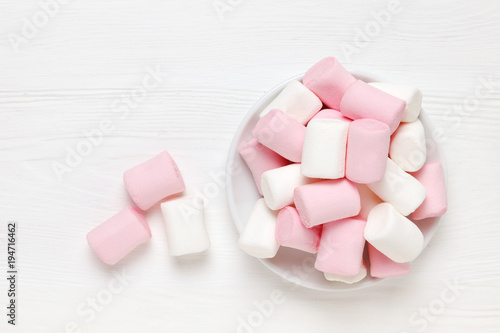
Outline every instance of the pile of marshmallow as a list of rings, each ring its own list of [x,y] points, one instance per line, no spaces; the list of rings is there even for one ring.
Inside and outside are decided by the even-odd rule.
[[[355,78],[333,58],[329,57],[322,60],[307,71],[301,82],[294,80],[288,83],[278,96],[264,109],[252,132],[253,140],[239,147],[239,152],[251,171],[259,192],[263,197],[257,201],[240,235],[239,247],[247,253],[258,258],[273,258],[281,245],[316,254],[315,268],[324,273],[326,280],[354,283],[366,278],[368,265],[371,277],[382,278],[400,276],[410,272],[410,264],[424,249],[424,237],[421,231],[408,216],[415,220],[437,217],[445,213],[447,202],[443,168],[439,161],[426,161],[426,138],[423,125],[419,119],[422,99],[422,93],[415,87],[385,83],[367,83]]]
[[[171,197],[160,205],[166,228],[169,254],[173,256],[181,256],[186,254],[202,252],[210,247],[210,242],[204,221],[204,203],[195,196],[173,196],[185,190],[184,180],[175,162],[168,152],[164,151],[153,158],[126,171],[123,176],[125,186],[131,198],[139,209],[132,206],[127,207],[92,230],[87,235],[88,244],[97,256],[104,262],[111,265],[115,264],[140,245],[148,241],[152,237],[149,224],[141,211],[147,211],[165,198]]]

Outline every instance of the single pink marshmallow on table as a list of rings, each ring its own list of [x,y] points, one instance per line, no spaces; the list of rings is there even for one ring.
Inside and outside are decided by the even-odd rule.
[[[299,214],[295,208],[291,206],[287,206],[279,211],[277,218],[276,231],[276,238],[280,244],[280,245],[300,250],[311,253],[316,253],[318,249],[322,227],[318,226],[310,228],[305,227],[300,220]]]
[[[251,140],[251,141],[242,146],[239,150],[241,156],[250,170],[259,192],[262,196],[261,183],[261,177],[263,173],[269,170],[279,168],[290,164],[290,162],[270,149],[259,143],[255,140]]]
[[[253,137],[260,143],[287,159],[293,162],[300,162],[302,157],[302,152],[304,137],[305,137],[306,127],[285,113],[277,109],[273,109],[259,120],[255,126],[252,132]]]
[[[302,223],[308,228],[325,223],[350,217],[357,215],[360,211],[360,197],[356,185],[344,178],[340,179],[326,180],[299,186],[294,191],[294,201]]]
[[[409,273],[411,269],[409,262],[403,263],[398,263],[393,261],[386,256],[375,248],[371,244],[367,243],[368,247],[369,260],[370,264],[370,276],[377,278],[385,278],[401,276]]]
[[[146,210],[150,208],[165,197],[185,191],[185,185],[181,174],[175,162],[168,152],[164,151],[151,159],[128,170],[124,173],[123,177],[126,188],[130,196],[136,205],[142,210]]]
[[[342,99],[347,90],[356,80],[334,57],[327,57],[314,65],[306,72],[302,81],[304,85],[317,95],[327,107],[338,110]]]
[[[388,125],[379,121],[371,119],[359,119],[351,122],[348,134],[346,160],[346,178],[354,182],[364,184],[381,181],[385,173],[390,142],[390,131]]]
[[[89,232],[86,237],[89,245],[94,252],[99,258],[103,262],[110,265],[114,265],[138,246],[151,238],[151,232],[148,223],[140,211],[133,207],[129,206],[113,216]]]
[[[348,118],[343,116],[341,112],[336,110],[330,109],[324,109],[320,111],[310,120],[319,119],[336,119],[345,121],[349,122],[352,122],[352,120]]]
[[[447,196],[443,167],[439,161],[425,163],[424,165],[420,170],[410,174],[414,177],[427,189],[427,195],[424,201],[410,216],[415,220],[420,220],[426,218],[442,216],[447,210]]]
[[[347,276],[354,276],[358,274],[361,267],[365,241],[363,232],[366,224],[365,220],[358,218],[348,218],[330,222],[323,225],[323,229],[315,264],[316,269],[323,272]]]
[[[340,104],[340,111],[344,116],[355,120],[365,118],[374,119],[389,125],[391,135],[395,131],[400,123],[406,106],[406,102],[380,90],[360,80],[358,80],[350,86],[345,93]]]

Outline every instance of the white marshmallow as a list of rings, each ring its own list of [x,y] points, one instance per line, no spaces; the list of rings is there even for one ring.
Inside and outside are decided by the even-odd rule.
[[[271,258],[275,256],[280,246],[275,236],[276,221],[277,217],[277,212],[270,210],[262,198],[261,197],[255,204],[250,216],[241,233],[238,244],[240,248],[248,254],[258,258]]]
[[[180,198],[171,200],[161,203],[161,210],[166,228],[169,251],[170,255],[179,256],[191,253],[196,253],[204,251],[210,247],[210,240],[205,226],[204,217],[204,205],[202,199],[190,196]]]
[[[386,170],[382,180],[378,182],[367,184],[368,188],[384,201],[390,203],[402,214],[406,216],[410,214],[420,206],[426,197],[426,188],[412,176],[404,171],[389,158],[387,160]]]
[[[324,273],[325,278],[329,281],[336,281],[343,282],[348,284],[352,284],[360,281],[365,278],[367,274],[367,270],[364,264],[361,264],[361,266],[360,270],[358,274],[354,276],[345,276],[336,274],[328,273]]]
[[[269,208],[273,210],[278,210],[286,206],[293,204],[294,200],[293,196],[295,187],[316,181],[302,175],[300,170],[301,168],[301,164],[291,164],[286,166],[266,171],[261,175],[261,188],[266,203]]]
[[[411,122],[416,120],[420,114],[423,95],[417,87],[408,85],[388,83],[376,82],[369,83],[369,84],[387,93],[403,100],[406,102],[406,107],[402,117],[402,122]]]
[[[426,158],[426,141],[424,128],[419,119],[408,123],[402,123],[394,133],[392,136],[389,151],[389,155],[392,160],[405,171],[412,172],[418,171],[425,164]]]
[[[366,185],[360,184],[356,184],[360,196],[361,208],[361,209],[358,215],[360,217],[365,220],[366,220],[371,209],[382,202],[382,200],[373,193]]]
[[[307,127],[304,142],[302,154],[302,166],[301,171],[304,176],[315,178],[334,179],[344,178],[345,173],[346,147],[349,124],[348,122],[335,119],[315,119],[310,121]]]
[[[371,210],[368,217],[364,232],[365,239],[379,251],[392,260],[398,263],[403,263],[412,261],[420,254],[423,248],[424,240],[423,234],[417,226],[410,220],[401,214],[389,203],[381,203]]]
[[[322,103],[319,98],[299,81],[294,80],[289,82],[286,86],[276,98],[261,112],[260,117],[262,117],[273,109],[278,109],[282,111],[298,121],[300,123],[304,125],[321,109]]]

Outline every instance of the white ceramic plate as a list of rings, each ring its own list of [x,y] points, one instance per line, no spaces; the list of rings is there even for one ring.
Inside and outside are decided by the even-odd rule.
[[[229,151],[227,163],[227,188],[228,200],[231,214],[237,229],[241,231],[256,201],[260,196],[257,189],[250,171],[246,166],[238,151],[240,147],[252,139],[251,131],[257,122],[261,112],[282,90],[290,80],[301,80],[304,75],[298,75],[282,83],[264,95],[250,110],[241,123],[234,137]],[[289,248],[281,247],[275,257],[271,259],[260,259],[263,264],[282,278],[301,286],[317,290],[332,291],[344,291],[362,288],[383,280],[368,276],[360,282],[353,284],[347,284],[340,282],[333,282],[327,281],[322,273],[311,268],[314,262],[315,255]],[[420,119],[426,131],[428,161],[440,160],[446,173],[445,162],[439,151],[436,140],[432,136],[433,131],[430,122],[422,109]],[[415,222],[425,236],[425,246],[429,243],[438,225],[439,218],[431,218]],[[388,82],[383,79],[370,74],[359,72],[351,72],[355,77],[366,82]]]

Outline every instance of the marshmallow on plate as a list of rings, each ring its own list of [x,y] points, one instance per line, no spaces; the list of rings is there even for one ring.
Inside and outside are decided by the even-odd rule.
[[[380,198],[373,193],[366,185],[358,184],[356,184],[360,197],[361,208],[359,214],[358,214],[361,218],[366,220],[371,209],[377,205],[383,202]]]
[[[365,239],[363,235],[366,221],[358,218],[347,218],[341,220],[330,222],[323,225],[323,229],[319,247],[315,263],[315,268],[322,272],[346,276],[354,276],[359,274],[362,262]]]
[[[253,178],[257,186],[259,193],[262,194],[261,185],[261,176],[266,171],[284,166],[290,164],[290,162],[284,158],[255,140],[252,140],[239,149],[239,153],[252,173]]]
[[[412,172],[418,171],[424,164],[426,160],[426,140],[424,128],[421,122],[417,119],[416,121],[401,124],[392,136],[390,146],[389,155],[391,159],[405,171]]]
[[[295,188],[301,185],[310,183],[317,180],[303,176],[300,171],[302,165],[298,164],[291,164],[286,166],[266,171],[262,174],[261,183],[262,192],[266,203],[271,210],[278,210],[286,206],[293,204],[294,200],[294,192]]]
[[[186,254],[202,252],[210,247],[210,242],[204,219],[204,204],[203,199],[192,196],[188,196],[179,198],[161,203],[161,210],[166,228],[168,245],[169,249],[169,254],[173,256],[181,256]]]
[[[346,149],[347,139],[349,126],[348,122],[336,119],[316,119],[310,121],[306,129],[302,154],[302,166],[301,171],[303,175],[313,178],[334,179],[343,178],[345,173]]]
[[[390,259],[374,247],[369,243],[367,243],[368,248],[370,267],[370,276],[377,278],[385,278],[401,276],[409,273],[411,269],[409,262],[403,263],[398,263]]]
[[[260,117],[262,117],[273,109],[279,109],[302,124],[306,124],[322,107],[322,103],[318,97],[300,82],[292,79],[285,87],[277,97],[261,112]]]
[[[349,86],[353,84],[356,80],[334,57],[328,57],[323,59],[313,66],[306,72],[302,81],[305,86],[315,93],[326,106],[333,109],[339,110],[341,100]]]
[[[277,109],[273,109],[260,119],[255,126],[252,132],[253,137],[262,144],[287,159],[293,162],[301,162],[303,144],[306,128],[306,127],[282,111]]]
[[[296,209],[291,206],[287,206],[278,212],[276,226],[276,238],[280,244],[280,245],[300,250],[311,253],[316,253],[318,249],[322,227],[318,226],[310,228],[306,228],[302,223]]]
[[[349,284],[352,284],[360,281],[365,278],[367,274],[367,270],[365,265],[362,262],[359,273],[353,276],[347,276],[329,273],[324,273],[325,278],[329,281],[333,281],[342,282]]]
[[[348,118],[343,116],[341,112],[336,110],[330,109],[324,109],[320,111],[311,119],[311,121],[315,119],[335,119],[342,120],[347,122],[351,122],[352,120]]]
[[[151,237],[151,232],[148,223],[140,211],[133,207],[129,206],[113,216],[89,232],[86,237],[89,245],[94,252],[99,258],[103,262],[110,265],[114,265],[139,245],[148,241]]]
[[[350,123],[347,145],[346,164],[346,178],[354,182],[363,184],[376,182],[381,180],[384,176],[389,149],[390,137],[390,131],[387,124],[372,119],[359,119]],[[306,134],[306,143],[307,139],[307,129]]]
[[[367,184],[368,188],[384,201],[390,203],[402,214],[406,216],[415,211],[423,202],[426,196],[426,189],[421,183],[412,176],[404,171],[389,158],[387,158],[386,170],[383,179],[378,182]]]
[[[418,220],[431,217],[435,217],[443,215],[447,209],[447,195],[443,167],[439,161],[426,163],[418,172],[411,174],[427,189],[427,196],[423,203],[410,215],[413,219]]]
[[[361,119],[365,118],[374,119],[384,123],[388,125],[392,134],[396,129],[400,123],[405,107],[406,103],[402,100],[384,92],[360,80],[358,80],[348,88],[343,97],[340,106],[340,112],[346,117],[353,119]]]
[[[418,88],[413,86],[408,85],[388,83],[376,82],[372,82],[368,84],[379,89],[385,92],[403,100],[406,102],[406,107],[402,117],[401,122],[410,122],[415,121],[418,117],[420,113],[421,109],[422,98],[423,98],[422,94]]]
[[[294,190],[294,201],[301,220],[304,225],[309,228],[321,224],[354,216],[360,213],[360,196],[355,184],[344,178],[335,180],[325,180],[299,186]]]
[[[378,250],[390,259],[398,263],[403,263],[412,261],[421,253],[424,243],[424,238],[422,233],[418,227],[410,220],[401,214],[389,203],[381,203],[372,209],[369,214],[364,232],[364,236],[367,241]]]
[[[185,185],[180,172],[175,162],[168,152],[164,151],[151,159],[128,170],[124,173],[123,177],[126,188],[130,196],[136,205],[142,210],[146,210],[150,208],[165,197],[185,191]]]
[[[250,215],[240,235],[238,244],[240,248],[248,254],[258,258],[271,258],[275,256],[280,246],[275,236],[276,220],[277,212],[270,210],[262,198],[256,202]]]

